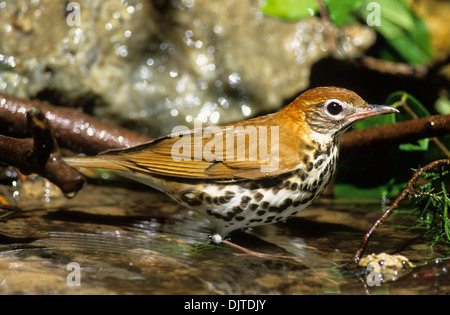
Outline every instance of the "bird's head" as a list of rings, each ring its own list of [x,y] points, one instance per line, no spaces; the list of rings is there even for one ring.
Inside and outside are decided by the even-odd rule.
[[[318,133],[333,136],[333,137],[342,135],[348,129],[360,120],[365,118],[398,112],[398,110],[392,107],[381,105],[370,105],[354,92],[346,89],[335,87],[318,87],[309,90],[300,95],[292,104],[291,110],[303,112],[302,117],[312,130]]]

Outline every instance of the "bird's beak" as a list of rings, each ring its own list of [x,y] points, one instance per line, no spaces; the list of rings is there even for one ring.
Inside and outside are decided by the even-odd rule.
[[[394,113],[399,113],[399,111],[393,107],[381,105],[368,105],[368,107],[366,107],[352,114],[349,115],[344,119],[350,122],[356,121],[359,120],[370,117],[377,116]]]

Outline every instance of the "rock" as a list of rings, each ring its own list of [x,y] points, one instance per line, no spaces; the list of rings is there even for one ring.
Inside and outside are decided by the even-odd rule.
[[[313,17],[296,22],[288,22],[265,16],[259,11],[258,1],[240,0],[225,1],[185,0],[152,2],[141,0],[123,2],[94,0],[71,2],[76,5],[70,8],[67,1],[32,1],[19,0],[14,2],[0,1],[0,19],[3,23],[0,29],[0,87],[2,92],[26,98],[46,98],[60,105],[79,106],[110,122],[127,126],[152,136],[158,136],[172,131],[173,126],[184,125],[192,128],[195,118],[205,124],[218,124],[236,121],[281,107],[284,102],[308,87],[311,67],[320,59],[332,55],[342,58],[353,57],[373,43],[375,34],[367,27],[357,26],[342,30],[326,28],[319,18]],[[330,50],[328,42],[331,37],[337,38],[336,49]]]

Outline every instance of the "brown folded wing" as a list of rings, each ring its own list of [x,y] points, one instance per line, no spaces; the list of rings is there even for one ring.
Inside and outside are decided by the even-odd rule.
[[[292,150],[287,147],[282,147],[278,143],[278,132],[272,132],[269,126],[263,133],[260,128],[236,126],[232,126],[207,128],[202,130],[192,130],[177,134],[173,134],[130,149],[108,151],[98,156],[118,164],[132,171],[151,175],[155,175],[197,179],[237,180],[242,179],[255,179],[278,174],[291,170],[297,159],[289,159],[289,165],[280,161],[278,152]],[[291,157],[299,153],[290,152]],[[261,153],[260,146],[266,146]]]

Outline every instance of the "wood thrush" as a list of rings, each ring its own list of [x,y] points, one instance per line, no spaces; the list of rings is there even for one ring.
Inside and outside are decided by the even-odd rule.
[[[369,105],[353,91],[335,87],[320,87],[306,91],[295,99],[292,103],[275,113],[224,126],[201,128],[178,132],[147,143],[126,149],[108,151],[93,157],[83,157],[67,158],[66,162],[75,167],[84,167],[110,170],[148,185],[165,193],[184,206],[199,212],[209,218],[213,242],[219,242],[231,231],[245,227],[251,227],[283,221],[301,211],[317,199],[332,177],[335,170],[341,135],[362,118],[398,112],[395,108],[379,105]]]

